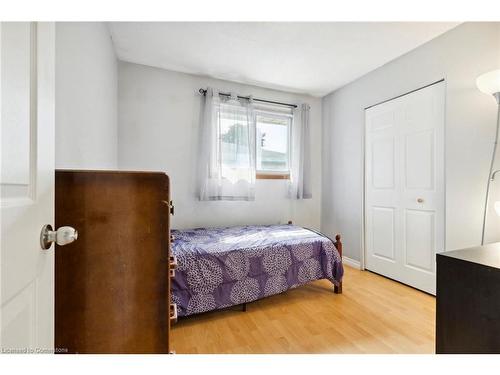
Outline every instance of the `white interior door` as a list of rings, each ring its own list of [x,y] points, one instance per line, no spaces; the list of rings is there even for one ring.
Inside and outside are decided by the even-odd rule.
[[[0,25],[1,47],[1,182],[1,246],[0,253],[1,307],[0,346],[4,353],[14,351],[29,352],[52,351],[54,343],[54,247],[42,251],[40,244],[41,226],[54,223],[54,107],[55,29],[53,23],[1,23]]]
[[[444,110],[445,86],[443,81],[365,110],[366,139],[365,151],[365,268],[435,295],[435,254],[444,250],[445,213],[444,178]]]

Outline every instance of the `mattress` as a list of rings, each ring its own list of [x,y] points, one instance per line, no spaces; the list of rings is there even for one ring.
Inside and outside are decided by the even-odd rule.
[[[254,301],[264,297],[275,295],[317,279],[327,279],[337,286],[343,277],[343,268],[340,256],[332,241],[320,233],[294,225],[274,225],[258,226],[250,225],[219,228],[199,228],[184,230],[171,230],[174,237],[172,252],[177,258],[178,266],[172,284],[172,302],[176,303],[180,317],[228,307]]]

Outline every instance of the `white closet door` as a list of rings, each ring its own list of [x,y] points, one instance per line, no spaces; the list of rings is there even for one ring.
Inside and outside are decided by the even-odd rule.
[[[435,295],[435,254],[444,250],[445,209],[444,180],[444,81],[365,110],[366,126],[365,165],[365,268]]]

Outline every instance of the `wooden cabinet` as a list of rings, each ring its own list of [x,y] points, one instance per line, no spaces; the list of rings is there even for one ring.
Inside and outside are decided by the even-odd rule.
[[[170,301],[170,185],[168,176],[163,173],[106,171],[80,171],[56,170],[55,215],[56,227],[70,225],[78,231],[78,240],[55,250],[55,346],[60,352],[77,353],[169,353]]]
[[[500,353],[500,242],[484,246],[442,253],[437,255],[436,334],[436,353]]]

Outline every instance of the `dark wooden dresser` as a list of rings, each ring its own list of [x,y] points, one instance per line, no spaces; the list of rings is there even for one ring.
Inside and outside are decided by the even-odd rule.
[[[437,255],[436,332],[436,353],[500,353],[500,242],[484,246],[446,252]]]
[[[56,172],[55,209],[55,227],[70,225],[78,231],[78,238],[75,242],[57,249],[55,255],[55,347],[62,352],[75,353],[169,353],[170,307],[170,284],[169,279],[170,257],[170,185],[168,176],[162,173],[107,171],[80,171],[60,170]]]

